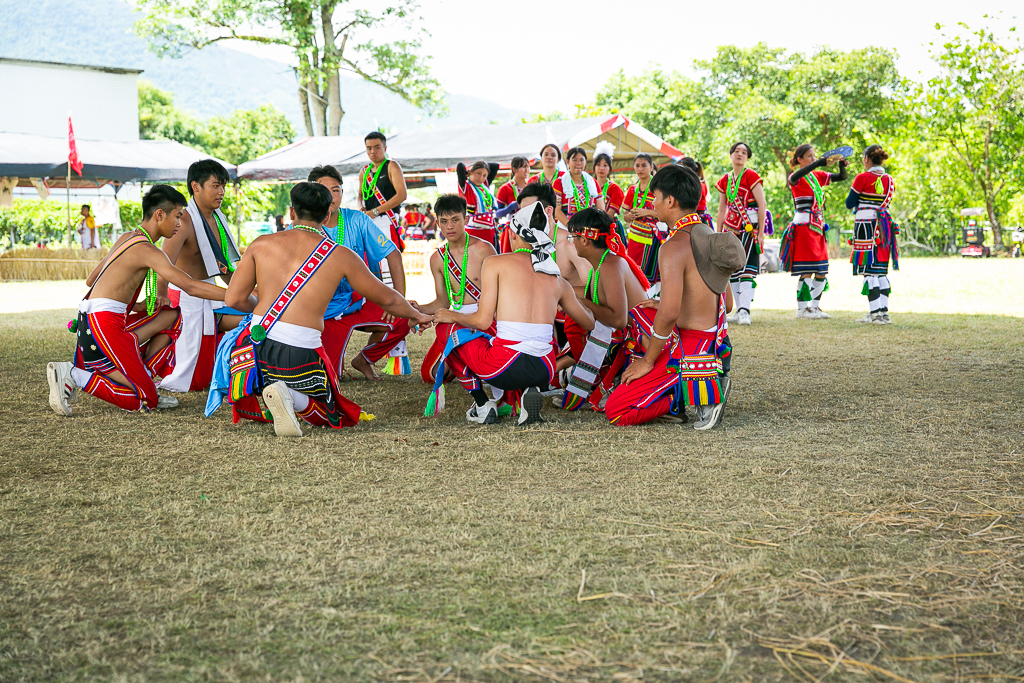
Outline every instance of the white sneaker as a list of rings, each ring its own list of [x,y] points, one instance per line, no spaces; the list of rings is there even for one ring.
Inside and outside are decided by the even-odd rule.
[[[721,422],[724,411],[724,402],[718,404],[703,406],[698,406],[695,408],[696,416],[696,422],[694,425],[694,430],[709,430],[718,426]]]
[[[495,400],[489,400],[482,406],[476,406],[475,400],[466,413],[466,417],[468,421],[478,424],[498,424],[498,409]]]
[[[77,387],[71,376],[72,362],[52,362],[47,364],[47,380],[49,388],[49,405],[58,415],[71,416],[72,410],[69,401]]]
[[[870,324],[874,322],[875,318],[875,314],[870,312],[866,314],[861,318],[858,318],[855,322],[858,324]]]
[[[727,316],[726,321],[729,323],[736,323],[738,320],[739,312],[738,308],[735,312]]]
[[[796,315],[796,319],[815,319],[812,308],[806,308],[798,309]]]
[[[303,434],[294,409],[294,404],[288,387],[284,382],[278,381],[263,390],[262,396],[273,418],[274,431],[278,437],[296,437],[301,438]]]
[[[543,422],[540,414],[543,404],[543,397],[538,387],[529,387],[522,393],[520,411],[518,424],[523,426]]]
[[[881,314],[882,320],[882,324],[888,325],[891,324],[891,320],[889,312],[885,312]]]
[[[829,319],[831,316],[817,307],[814,307],[813,310],[814,319]]]
[[[156,408],[157,410],[178,408],[179,402],[177,398],[163,395],[159,395]]]
[[[750,312],[744,309],[740,311],[737,315],[737,321],[739,325],[745,325],[749,326],[752,322]]]

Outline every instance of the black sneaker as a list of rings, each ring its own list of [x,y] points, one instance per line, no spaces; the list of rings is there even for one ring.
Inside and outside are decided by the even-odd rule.
[[[543,404],[543,395],[538,387],[529,387],[523,393],[521,399],[521,404],[518,424],[522,426],[544,422],[540,415]]]

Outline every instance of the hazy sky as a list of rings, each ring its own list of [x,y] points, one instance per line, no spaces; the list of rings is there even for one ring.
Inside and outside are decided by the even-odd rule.
[[[1022,13],[1020,0],[985,0],[969,3],[944,0],[882,0],[865,4],[840,1],[812,2],[754,2],[744,0],[692,3],[675,0],[617,1],[516,0],[497,2],[474,0],[420,0],[423,24],[432,34],[424,39],[424,54],[431,55],[434,74],[450,92],[476,95],[507,106],[532,112],[561,111],[572,114],[575,104],[591,102],[596,91],[621,68],[630,76],[650,65],[689,73],[693,60],[710,58],[718,45],[750,46],[758,42],[799,51],[809,51],[821,45],[847,50],[870,46],[894,47],[899,55],[899,69],[904,76],[934,75],[928,43],[941,38],[934,24],[943,23],[951,31],[957,22],[967,23],[972,29],[986,24],[1004,35]],[[234,46],[262,56],[288,59],[288,55],[253,46]]]

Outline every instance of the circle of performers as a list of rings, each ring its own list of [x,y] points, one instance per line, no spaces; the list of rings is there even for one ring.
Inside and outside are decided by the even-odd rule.
[[[227,402],[233,419],[272,424],[277,436],[300,437],[311,427],[347,428],[376,417],[341,394],[341,379],[349,375],[379,382],[378,362],[389,375],[413,373],[405,340],[410,333],[427,334],[432,342],[420,366],[427,418],[445,411],[454,382],[466,390],[466,421],[486,426],[509,419],[522,426],[538,423],[546,400],[556,409],[599,412],[614,426],[659,422],[708,430],[720,426],[731,387],[729,322],[749,326],[756,282],[773,220],[750,145],[739,140],[728,150],[730,170],[717,180],[717,219],[710,217],[703,165],[688,156],[660,168],[646,152],[631,158],[635,181],[624,189],[612,177],[624,161],[606,141],[589,150],[545,144],[534,159],[512,157],[507,178],[492,192],[500,165],[485,160],[456,166],[458,194],[442,194],[433,205],[401,207],[409,197],[401,165],[388,156],[386,135],[374,131],[365,137],[367,162],[356,178],[356,208],[345,208],[343,176],[332,165],[318,166],[290,190],[291,228],[239,245],[221,208],[229,178],[226,169],[210,158],[188,168],[187,197],[170,185],[153,185],[144,196],[142,226],[121,236],[87,279],[89,289],[68,329],[76,335],[72,360],[47,364],[49,404],[57,414],[71,417],[79,390],[128,411],[176,408],[175,392],[208,391],[205,415],[210,418]],[[811,144],[793,150],[787,186],[793,198],[793,217],[780,238],[781,263],[797,280],[797,319],[827,319],[819,303],[828,287],[829,258],[824,187],[847,180],[847,147],[819,156]],[[896,183],[883,166],[889,155],[877,144],[866,149],[844,206],[853,213],[852,268],[863,280],[869,311],[858,323],[889,325],[889,264],[898,269],[898,228],[889,211]],[[406,298],[405,239],[435,239],[424,262],[434,284],[434,299],[424,304]],[[354,359],[345,356],[354,334],[367,335]]]

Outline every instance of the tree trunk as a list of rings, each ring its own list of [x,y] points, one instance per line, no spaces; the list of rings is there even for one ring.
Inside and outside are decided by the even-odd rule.
[[[995,251],[1001,251],[1003,246],[1002,241],[1002,227],[994,206],[994,197],[989,197],[987,195],[985,200],[987,213],[993,236],[993,243]]]
[[[315,136],[326,136],[326,120],[327,106],[318,84],[314,82],[310,82],[309,86],[310,106],[312,113],[312,117]]]
[[[312,137],[314,134],[310,111],[308,94],[304,86],[298,73],[295,74],[299,82],[298,91],[298,95],[300,110],[307,136]]]
[[[344,114],[341,103],[339,69],[340,53],[344,48],[344,44],[347,40],[347,34],[343,39],[340,51],[336,43],[336,36],[332,23],[334,8],[334,3],[329,1],[321,3],[321,22],[324,40],[324,56],[322,64],[327,96],[327,112],[326,134],[336,136],[340,134],[340,124]]]
[[[288,0],[285,10],[290,17],[295,36],[297,57],[299,65],[296,71],[299,103],[304,125],[308,136],[313,137],[316,133],[310,108],[313,77],[313,69],[316,65],[310,63],[309,55],[303,47],[313,42],[314,26],[312,13],[307,3],[302,0]]]

